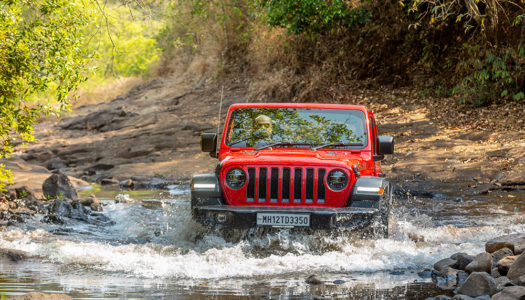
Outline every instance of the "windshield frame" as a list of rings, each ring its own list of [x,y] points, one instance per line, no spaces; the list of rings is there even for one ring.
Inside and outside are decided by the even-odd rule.
[[[325,147],[314,151],[346,151],[355,150],[359,151],[366,150],[370,150],[370,125],[368,119],[369,113],[365,106],[329,104],[283,104],[279,103],[275,104],[268,103],[264,104],[260,104],[253,104],[249,105],[245,104],[235,104],[230,107],[223,132],[228,134],[222,134],[221,145],[221,150],[236,149],[240,150],[247,149],[254,149],[265,145],[263,144],[258,144],[255,146],[249,146],[241,144],[240,146],[227,144],[228,139],[230,138],[231,132],[232,119],[236,110],[239,109],[296,109],[337,110],[350,110],[358,112],[363,115],[358,116],[362,119],[365,132],[363,136],[365,140],[362,146],[343,146]],[[311,147],[319,146],[316,144],[305,145],[302,142],[302,145],[282,145],[278,146],[279,149],[299,149],[311,151]],[[295,143],[292,141],[283,141],[275,140],[270,143],[285,142]]]

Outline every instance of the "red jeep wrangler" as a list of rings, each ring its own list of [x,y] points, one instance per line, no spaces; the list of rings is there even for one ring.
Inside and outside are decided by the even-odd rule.
[[[201,149],[220,160],[215,173],[195,175],[191,182],[191,206],[194,219],[207,227],[232,228],[247,228],[263,226],[278,227],[296,227],[318,229],[347,228],[354,229],[373,228],[373,233],[382,236],[388,235],[388,217],[392,194],[391,187],[381,171],[380,162],[386,154],[392,154],[394,147],[393,137],[379,136],[373,115],[365,106],[322,104],[303,104],[262,103],[258,104],[235,104],[230,107],[218,153],[216,148],[217,133],[203,133],[201,137]]]

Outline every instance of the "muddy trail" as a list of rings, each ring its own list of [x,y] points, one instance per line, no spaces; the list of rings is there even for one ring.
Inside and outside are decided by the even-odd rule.
[[[67,174],[80,191],[80,199],[94,193],[102,203],[104,222],[68,219],[61,225],[44,222],[45,215],[37,213],[26,217],[22,223],[0,226],[0,254],[22,250],[24,259],[14,261],[5,255],[0,255],[0,294],[15,295],[34,290],[66,293],[75,298],[231,298],[311,298],[320,297],[381,299],[422,299],[445,292],[436,289],[430,278],[430,268],[435,261],[457,252],[480,253],[487,240],[500,235],[525,232],[523,213],[525,209],[525,132],[520,122],[514,122],[490,108],[478,109],[479,115],[452,110],[407,90],[369,89],[357,86],[348,92],[348,104],[364,104],[371,108],[379,124],[379,134],[395,136],[396,152],[382,162],[385,173],[397,185],[389,239],[362,239],[359,235],[330,233],[305,234],[284,230],[267,234],[250,232],[239,242],[231,243],[215,232],[208,232],[192,221],[190,216],[188,183],[192,174],[212,171],[218,161],[199,151],[199,135],[203,132],[215,132],[229,105],[238,102],[250,102],[250,82],[234,81],[222,84],[211,81],[191,81],[181,78],[157,78],[142,84],[109,102],[76,107],[67,118],[43,120],[36,133],[40,143],[18,148],[13,157],[3,163],[14,172],[16,187],[23,187],[41,199],[42,182],[54,172]],[[315,273],[323,280],[323,285],[308,285],[304,279]],[[513,112],[522,117],[524,111]]]

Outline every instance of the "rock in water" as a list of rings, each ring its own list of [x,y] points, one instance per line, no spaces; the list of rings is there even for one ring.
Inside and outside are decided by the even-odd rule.
[[[498,250],[506,247],[513,251],[514,254],[521,254],[525,248],[525,234],[510,234],[512,235],[507,235],[496,238],[488,241],[485,245],[486,252],[492,253]]]
[[[465,253],[458,253],[450,257],[457,260],[457,263],[452,267],[456,268],[454,269],[465,270],[466,266],[472,262],[473,260],[474,262],[474,257]]]
[[[318,275],[310,275],[305,281],[306,283],[315,285],[322,284],[322,281],[316,276]]]
[[[467,279],[458,289],[458,294],[461,294],[473,297],[476,297],[486,295],[492,295],[496,293],[496,285],[494,280],[488,273],[482,272],[473,272]]]
[[[512,282],[517,281],[519,277],[525,275],[525,252],[523,253],[522,253],[510,267],[508,271],[507,276]]]
[[[60,174],[54,174],[47,178],[44,182],[42,186],[43,192],[45,197],[50,198],[64,200],[78,200],[78,196],[76,191],[73,185],[67,176],[63,174],[59,173]]]
[[[69,296],[64,294],[49,294],[34,292],[30,292],[30,293],[23,295],[18,296],[14,296],[9,299],[13,300],[69,300],[73,299]]]
[[[95,195],[90,195],[89,197],[79,202],[84,206],[88,206],[94,211],[99,211],[99,212],[103,210],[102,207],[101,203],[99,201],[96,197]]]
[[[488,253],[481,253],[477,255],[476,255],[473,261],[466,266],[465,269],[468,273],[477,272],[485,272],[490,273],[492,269],[492,255]]]
[[[458,262],[454,259],[450,258],[446,258],[439,261],[434,264],[434,269],[435,269],[439,272],[449,267],[452,267]]]

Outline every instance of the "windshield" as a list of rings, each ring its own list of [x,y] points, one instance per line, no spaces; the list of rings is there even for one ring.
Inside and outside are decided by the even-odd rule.
[[[357,110],[325,109],[293,108],[240,108],[233,111],[228,124],[226,142],[227,146],[242,147],[258,147],[272,143],[286,142],[294,145],[282,145],[289,147],[310,147],[314,145],[321,145],[333,143],[342,143],[332,147],[363,148],[367,143],[367,133],[364,112]]]

